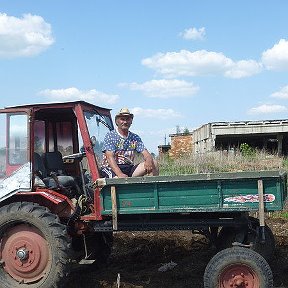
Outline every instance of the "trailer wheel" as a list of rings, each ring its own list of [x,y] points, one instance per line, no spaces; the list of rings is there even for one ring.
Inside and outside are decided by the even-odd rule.
[[[204,288],[235,288],[239,287],[256,288],[273,288],[273,277],[272,272],[267,262],[261,255],[250,249],[239,247],[232,247],[218,252],[210,261],[206,267],[204,275]]]
[[[0,287],[7,288],[13,288],[17,287],[26,288],[43,288],[60,287],[64,282],[64,280],[69,270],[68,260],[69,242],[65,226],[61,224],[58,217],[50,212],[47,208],[34,203],[24,202],[16,202],[0,208],[0,256],[1,260],[0,273]]]
[[[252,244],[251,249],[255,251],[265,258],[268,262],[274,254],[275,248],[275,239],[273,234],[270,228],[266,224],[264,228],[265,238],[265,242],[263,243],[260,242],[260,235],[255,232],[259,226],[258,222],[252,221],[253,230],[249,230],[243,237],[243,244],[247,245]],[[220,231],[216,241],[216,246],[219,251],[226,248],[230,248],[233,246],[232,243],[235,242],[237,233],[238,233],[237,229],[233,227],[223,227]]]

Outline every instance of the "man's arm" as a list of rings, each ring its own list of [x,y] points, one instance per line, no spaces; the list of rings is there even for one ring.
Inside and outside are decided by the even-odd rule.
[[[124,174],[120,169],[115,160],[114,156],[114,152],[112,151],[105,151],[105,154],[107,158],[108,163],[111,168],[116,175],[117,177],[122,178],[128,177],[128,175]]]
[[[147,149],[144,149],[142,153],[142,154],[144,158],[144,166],[147,174],[148,174],[155,171],[156,168],[154,162],[152,155],[149,153]]]

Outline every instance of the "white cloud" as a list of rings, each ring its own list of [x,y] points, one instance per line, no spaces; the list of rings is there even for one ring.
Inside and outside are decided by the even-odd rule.
[[[45,96],[51,100],[54,101],[60,101],[58,102],[66,101],[70,101],[81,100],[86,101],[93,102],[97,105],[101,105],[114,104],[119,99],[119,95],[113,95],[100,92],[94,89],[86,91],[82,91],[74,87],[70,87],[72,88],[62,89],[48,89],[40,91],[39,94]]]
[[[277,113],[284,112],[288,110],[285,106],[272,104],[264,104],[257,107],[251,108],[248,112],[248,114],[262,114]]]
[[[191,28],[183,30],[185,31],[180,33],[180,36],[187,40],[203,40],[205,37],[206,32],[204,27],[202,27],[198,29],[194,27]]]
[[[174,52],[160,53],[148,58],[142,60],[143,65],[153,69],[157,72],[167,77],[191,76],[214,75],[223,75],[230,78],[238,78],[247,77],[258,73],[262,70],[262,65],[253,60],[243,60],[235,62],[221,53],[213,52],[202,50],[191,52],[186,50],[182,50],[179,52]]]
[[[288,85],[282,88],[278,91],[271,94],[271,97],[276,98],[284,99],[288,99]]]
[[[224,74],[226,77],[231,78],[238,79],[246,77],[249,77],[256,74],[260,73],[262,69],[262,64],[257,62],[253,60],[240,60],[242,61],[234,62],[232,66],[231,64],[231,69],[228,69]]]
[[[131,111],[135,116],[139,116],[145,118],[152,118],[159,119],[163,120],[171,118],[176,118],[181,117],[181,115],[173,110],[174,109],[146,109],[138,107],[134,107],[136,108],[132,108]]]
[[[25,14],[22,18],[18,18],[1,13],[0,14],[0,57],[5,58],[24,57],[36,55],[40,53],[46,49],[54,43],[50,24],[44,21],[44,19],[40,16],[33,15],[29,14]]]
[[[121,83],[120,86],[129,87],[129,89],[136,91],[142,91],[145,95],[149,97],[160,98],[185,97],[193,96],[199,91],[199,87],[195,85],[191,82],[187,82],[183,80],[171,79],[173,80],[161,79],[159,80],[153,80],[145,82],[140,84],[135,82],[131,83]]]
[[[272,70],[287,71],[288,69],[288,41],[284,39],[282,39],[270,49],[267,50],[262,53],[262,61],[268,70]]]

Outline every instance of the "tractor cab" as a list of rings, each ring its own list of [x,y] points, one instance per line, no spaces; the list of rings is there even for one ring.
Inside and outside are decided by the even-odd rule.
[[[108,131],[113,129],[113,124],[110,113],[110,109],[102,108],[83,101],[75,101],[77,102],[25,105],[0,109],[0,127],[2,132],[0,136],[0,201],[10,202],[12,197],[20,198],[33,196],[33,201],[41,203],[48,200],[56,205],[62,202],[72,203],[84,195],[97,206],[93,211],[98,210],[98,217],[100,208],[99,203],[99,191],[93,188],[93,184],[99,177],[99,165],[102,159],[102,148],[104,137]]]

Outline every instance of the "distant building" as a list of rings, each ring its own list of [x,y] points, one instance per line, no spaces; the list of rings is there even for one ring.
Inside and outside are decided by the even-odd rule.
[[[220,150],[234,151],[239,148],[242,143],[246,143],[255,148],[261,149],[281,155],[288,155],[288,119],[283,119],[281,120],[244,121],[230,122],[215,122],[206,124],[188,134],[184,133],[170,134],[171,140],[171,149],[167,147],[161,151],[163,154],[167,153],[172,157],[178,157],[181,155],[189,153],[198,154]],[[161,144],[158,148],[160,153]]]
[[[231,150],[239,148],[242,143],[246,143],[255,148],[262,149],[282,155],[288,155],[288,119],[283,120],[274,120],[252,121],[226,122],[220,122],[208,123],[193,131],[193,153],[195,154],[218,150]]]
[[[168,154],[170,157],[175,158],[187,154],[191,154],[193,150],[192,137],[192,133],[190,132],[188,133],[182,133],[170,134],[169,136],[171,139],[171,145],[162,145],[158,146],[159,156],[166,155]]]
[[[166,144],[164,145],[159,145],[158,147],[158,151],[159,157],[161,157],[165,155],[168,155],[169,150],[170,152],[171,146],[170,144]]]

